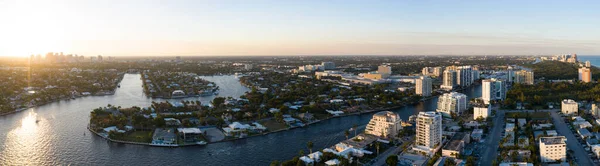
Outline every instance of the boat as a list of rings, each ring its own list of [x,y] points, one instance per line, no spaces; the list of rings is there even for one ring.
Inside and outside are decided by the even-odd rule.
[[[214,92],[211,90],[203,90],[201,91],[200,92],[200,96],[209,96],[214,95]]]
[[[195,143],[198,145],[205,145],[208,143],[204,141],[200,141]]]
[[[217,89],[212,91],[214,92],[213,93],[214,95],[218,95],[219,94],[219,90]]]

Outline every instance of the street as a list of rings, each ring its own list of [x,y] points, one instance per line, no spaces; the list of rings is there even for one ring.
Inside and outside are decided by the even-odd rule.
[[[501,133],[501,129],[502,131],[504,127],[504,114],[505,116],[504,110],[497,110],[495,117],[493,119],[493,127],[490,133],[485,139],[486,139],[484,145],[487,148],[483,148],[484,151],[480,159],[481,161],[477,164],[480,165],[487,166],[492,165],[492,161],[496,159],[499,142],[502,137]]]
[[[584,149],[578,142],[576,137],[571,131],[568,127],[568,124],[566,124],[561,116],[555,111],[550,111],[557,131],[560,135],[565,136],[567,139],[567,148],[574,151],[574,156],[578,156],[578,160],[575,161],[579,165],[593,165],[593,163],[590,158],[587,154],[588,154]]]
[[[382,153],[374,159],[372,160],[377,160],[371,165],[376,166],[385,166],[387,157],[391,155],[396,154],[396,155],[402,151],[402,146],[406,144],[412,144],[414,140],[414,136],[411,136],[409,140],[405,141],[402,145],[395,147],[389,149]]]

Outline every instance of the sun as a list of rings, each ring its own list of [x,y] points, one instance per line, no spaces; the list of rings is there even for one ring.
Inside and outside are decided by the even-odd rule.
[[[0,22],[2,22],[2,26],[0,29],[0,56],[13,56],[26,57],[32,54],[42,54],[53,51],[64,51],[67,35],[64,29],[65,24],[56,13],[61,11],[48,7],[44,7],[41,1],[39,2],[23,1],[16,1],[13,3],[1,4],[6,6],[0,8]],[[46,14],[48,13],[55,13],[53,14]]]

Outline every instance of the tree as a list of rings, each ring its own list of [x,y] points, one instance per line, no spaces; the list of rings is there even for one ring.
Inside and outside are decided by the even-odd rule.
[[[352,128],[354,131],[354,136],[358,135],[356,134],[357,130],[357,126],[358,127],[356,123],[354,125],[353,123],[353,128]]]
[[[313,142],[312,141],[308,141],[307,143],[307,147],[308,147],[311,154],[312,154]]]
[[[348,130],[345,130],[345,133],[346,139],[350,139],[348,138],[350,134]]]
[[[224,103],[225,99],[224,97],[217,97],[213,99],[212,103],[215,108],[218,108]]]
[[[396,166],[398,162],[398,156],[396,155],[391,155],[387,157],[386,160],[386,164],[389,166]]]
[[[271,162],[270,166],[279,166],[280,164],[278,160],[275,160]]]
[[[379,156],[380,142],[378,141],[377,140],[375,144],[377,151],[377,155]]]

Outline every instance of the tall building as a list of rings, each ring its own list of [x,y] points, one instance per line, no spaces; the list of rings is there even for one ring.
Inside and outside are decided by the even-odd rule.
[[[443,75],[443,71],[444,71],[442,67],[434,67],[433,70],[433,75],[436,77],[441,77]]]
[[[382,77],[385,78],[389,77],[392,73],[392,69],[391,66],[385,65],[381,65],[377,67],[379,68],[378,69],[377,73],[382,74]]]
[[[566,162],[566,142],[567,140],[565,136],[556,136],[552,137],[541,137],[539,143],[540,154],[540,158],[541,162],[546,163],[559,161]]]
[[[421,76],[420,78],[416,79],[415,84],[416,94],[423,96],[430,96],[432,92],[432,79],[427,76]]]
[[[587,67],[581,67],[583,68],[579,68],[578,72],[579,76],[579,80],[583,82],[588,83],[592,81],[592,76],[591,69]]]
[[[600,118],[600,108],[599,110],[598,105],[597,103],[593,103],[591,106],[591,107],[590,111],[593,116],[597,118]]]
[[[424,67],[422,70],[422,75],[430,75],[430,69],[432,68],[428,67]]]
[[[322,62],[321,65],[323,66],[324,70],[332,70],[336,69],[335,63],[333,62]]]
[[[585,67],[589,67],[587,68],[591,67],[591,62],[590,61],[586,61],[585,63]]]
[[[566,115],[575,114],[579,113],[578,112],[578,103],[571,99],[564,99],[561,103],[561,112]]]
[[[393,112],[389,111],[383,111],[377,113],[373,115],[373,117],[368,124],[365,130],[365,133],[368,134],[385,138],[388,138],[395,137],[399,132],[402,128],[401,123],[401,119],[399,115]]]
[[[437,147],[441,143],[442,139],[442,117],[440,113],[434,112],[419,112],[416,122],[416,137],[415,144],[418,148],[433,149]]]
[[[488,104],[492,101],[500,100],[504,100],[506,97],[506,86],[504,82],[505,81],[494,79],[485,79],[487,80],[482,80],[482,98],[486,104]]]
[[[533,85],[534,83],[534,72],[530,70],[526,70],[525,69],[515,72],[515,77],[514,82],[517,83],[522,84],[526,84]]]
[[[471,66],[459,66],[457,69],[457,85],[461,86],[462,87],[466,87],[470,86],[473,82],[474,81],[473,77],[472,68]]]
[[[475,119],[482,118],[488,118],[491,114],[491,105],[487,104],[486,104],[481,100],[476,100],[476,101],[473,105],[474,110],[474,114],[473,118]]]
[[[455,92],[450,92],[452,93],[446,93],[439,97],[438,100],[437,107],[436,111],[447,117],[451,117],[452,113],[459,115],[460,114],[467,109],[467,96],[463,94]]]
[[[247,70],[252,70],[253,68],[253,64],[244,64],[244,69]]]
[[[440,87],[441,89],[448,90],[452,90],[456,84],[456,72],[453,70],[446,69],[443,73],[443,83]]]

